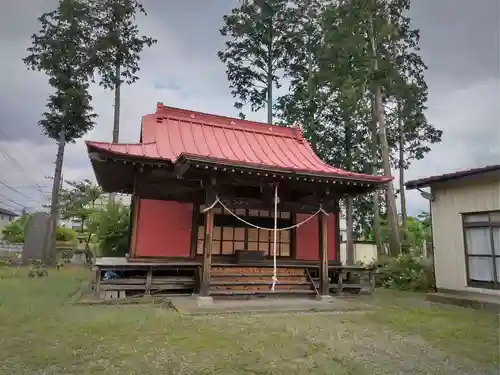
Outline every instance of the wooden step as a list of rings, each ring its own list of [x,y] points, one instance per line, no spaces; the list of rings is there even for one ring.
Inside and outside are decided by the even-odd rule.
[[[212,281],[227,282],[235,282],[239,281],[243,282],[246,281],[250,282],[265,281],[272,281],[274,277],[265,275],[267,276],[256,276],[250,277],[240,276],[224,277],[214,276],[210,278]],[[278,281],[283,282],[310,282],[306,276],[293,276],[295,277],[285,276],[283,277],[277,276]]]
[[[211,267],[211,275],[239,275],[243,276],[258,275],[273,275],[274,271],[272,267]],[[277,273],[284,276],[301,276],[305,274],[305,269],[299,268],[287,268],[279,267],[277,269]]]
[[[238,278],[260,278],[258,277],[264,278],[262,277],[271,278],[273,275],[272,271],[271,273],[257,274],[211,274],[212,279],[213,278],[229,278],[233,277]],[[277,273],[277,277],[280,278],[301,278],[308,277],[304,274],[296,275],[283,274]]]
[[[209,290],[209,295],[220,296],[247,296],[286,295],[312,295],[316,294],[309,279],[305,268],[295,268],[279,267],[276,269],[278,281],[275,286],[275,291],[271,292],[272,279],[275,270],[271,267],[237,266],[226,267],[218,266],[211,269],[211,280]]]
[[[229,286],[252,285],[271,285],[274,283],[271,281],[267,281],[261,280],[253,281],[214,281],[212,280],[210,284],[212,286]],[[304,285],[311,286],[311,283],[307,281],[285,281],[279,280],[275,285]]]
[[[210,286],[208,290],[217,290],[238,291],[265,291],[271,289],[271,285],[227,285],[223,286]],[[309,291],[313,290],[310,285],[280,285],[275,285],[275,290],[305,290]]]
[[[264,296],[277,295],[315,295],[316,293],[315,291],[309,290],[296,289],[288,290],[275,290],[274,292],[268,289],[267,291],[237,291],[215,290],[209,291],[209,294],[213,296],[256,296],[260,295]]]

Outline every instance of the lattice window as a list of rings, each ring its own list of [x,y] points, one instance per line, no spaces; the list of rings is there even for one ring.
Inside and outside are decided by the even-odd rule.
[[[234,254],[235,250],[264,251],[267,256],[273,256],[273,238],[272,231],[259,230],[248,226],[235,218],[229,214],[223,214],[222,208],[214,208],[215,211],[212,250],[212,255],[230,255]],[[274,226],[274,213],[266,210],[244,209],[233,209],[237,216],[244,218],[247,221],[262,227],[271,228]],[[293,230],[278,232],[277,243],[277,256],[286,257],[291,256],[292,250],[292,244]],[[202,214],[199,221],[197,243],[197,254],[203,254],[204,222],[204,215]],[[290,212],[279,212],[278,227],[287,227],[293,225],[292,216]]]

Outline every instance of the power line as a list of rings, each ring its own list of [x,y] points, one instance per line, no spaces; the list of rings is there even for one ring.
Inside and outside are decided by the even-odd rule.
[[[11,199],[5,195],[1,193],[0,192],[0,197],[2,197],[2,198],[11,202],[11,204],[14,204],[24,209],[25,207],[21,204]]]
[[[0,210],[2,205],[5,208],[7,208],[14,211],[18,211],[20,210],[16,207],[5,202],[1,201],[0,202]],[[23,208],[24,210],[24,207]]]
[[[43,193],[40,188],[40,184],[37,184],[36,181],[31,180],[31,178],[24,168],[14,157],[10,155],[7,149],[0,144],[0,153],[2,153],[5,157],[14,167],[19,173],[23,174],[26,178],[30,180],[36,184],[36,189],[43,194]],[[13,144],[3,131],[0,128],[0,134],[11,146],[15,146]],[[44,175],[43,172],[42,175]]]
[[[12,191],[18,194],[31,201],[34,201],[40,204],[42,204],[41,202],[33,198],[28,197],[28,196],[23,193],[22,193],[16,189],[13,188],[5,183],[1,181],[0,180],[0,185],[2,185]]]

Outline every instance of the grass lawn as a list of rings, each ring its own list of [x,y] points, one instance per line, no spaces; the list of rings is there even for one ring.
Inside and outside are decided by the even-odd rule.
[[[493,374],[498,360],[498,318],[494,314],[452,307],[433,307],[423,303],[419,295],[380,291],[371,303],[381,307],[377,311],[360,314],[251,314],[184,316],[157,305],[89,306],[70,304],[70,297],[88,276],[87,272],[76,269],[52,270],[48,278],[36,280],[27,278],[27,270],[2,268],[0,272],[0,374],[222,374],[357,374]]]

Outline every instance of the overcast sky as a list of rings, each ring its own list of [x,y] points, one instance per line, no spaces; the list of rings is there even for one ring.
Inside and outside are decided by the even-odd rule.
[[[430,91],[427,116],[434,125],[444,130],[443,141],[422,161],[416,162],[406,174],[409,179],[500,163],[500,90],[499,69],[500,1],[493,0],[413,0],[412,16],[415,27],[421,30],[422,55],[429,68],[426,76]],[[143,0],[149,15],[139,19],[141,32],[158,39],[158,44],[142,53],[140,81],[122,89],[120,142],[138,142],[141,115],[153,112],[158,101],[167,105],[232,116],[238,113],[233,107],[223,66],[215,55],[224,45],[218,31],[224,14],[237,4],[238,0]],[[47,201],[52,183],[44,177],[53,175],[56,143],[42,136],[37,124],[49,93],[47,77],[42,74],[27,71],[21,60],[30,44],[30,35],[39,29],[37,18],[42,12],[54,9],[55,0],[18,0],[5,2],[0,13],[0,143],[22,168],[17,167],[0,153],[0,181],[19,191],[21,195],[0,184],[0,208],[3,203],[12,208],[28,207],[32,209]],[[112,133],[113,95],[96,86],[92,91],[94,107],[99,116],[95,130],[87,135],[85,139],[110,141]],[[64,179],[95,178],[82,140],[67,147],[64,162]],[[409,208],[411,215],[427,208],[427,203],[414,192],[409,194]],[[249,114],[249,119],[265,120],[265,113]],[[35,184],[41,185],[40,189],[33,188]]]

